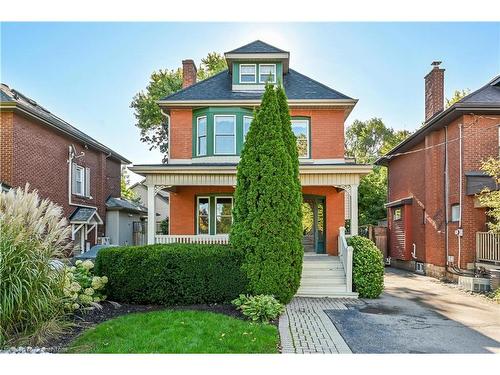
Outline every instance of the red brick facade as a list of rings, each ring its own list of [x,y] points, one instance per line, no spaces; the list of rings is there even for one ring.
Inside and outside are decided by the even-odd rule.
[[[0,145],[0,177],[1,181],[13,187],[24,186],[29,183],[31,189],[37,189],[42,198],[47,198],[61,206],[65,216],[69,217],[76,207],[69,204],[68,187],[69,182],[68,175],[69,171],[68,166],[69,146],[73,144],[78,155],[82,151],[86,154],[76,161],[79,165],[90,168],[90,191],[92,199],[81,199],[73,195],[71,203],[82,204],[96,207],[101,218],[105,220],[105,201],[109,196],[120,197],[120,189],[121,162],[96,149],[89,147],[74,139],[67,136],[36,120],[11,112],[1,112]],[[98,226],[98,236],[104,236],[104,226]],[[89,236],[89,240],[94,238],[94,231]]]
[[[459,117],[444,127],[426,134],[425,139],[404,154],[393,158],[388,162],[389,174],[389,203],[405,198],[412,197],[412,203],[404,206],[404,214],[412,218],[405,227],[405,239],[410,246],[410,254],[415,248],[415,257],[409,259],[398,254],[394,233],[393,209],[388,209],[389,242],[390,254],[398,265],[413,269],[415,261],[426,263],[426,273],[436,276],[444,276],[447,259],[446,252],[448,246],[448,255],[453,257],[453,264],[463,269],[471,268],[475,261],[475,232],[486,230],[486,220],[485,209],[474,207],[474,196],[466,196],[466,172],[479,171],[482,159],[499,156],[498,125],[500,121],[500,116],[463,115]],[[462,197],[462,221],[463,237],[459,238],[455,233],[460,223],[451,221],[451,206],[459,203]],[[446,209],[445,186],[446,180],[445,167],[445,139],[448,151],[448,206]],[[462,174],[460,174],[460,149],[462,149]],[[464,131],[460,140],[460,125]],[[446,211],[448,211],[448,224],[446,218]]]

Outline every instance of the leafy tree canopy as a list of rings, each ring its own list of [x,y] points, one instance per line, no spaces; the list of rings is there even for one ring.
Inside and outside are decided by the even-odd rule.
[[[133,97],[130,107],[134,109],[134,115],[136,119],[136,125],[140,130],[140,140],[150,146],[150,150],[158,148],[163,155],[163,162],[166,162],[168,151],[168,127],[156,101],[177,91],[182,88],[182,68],[172,69],[161,69],[152,73],[146,89],[139,92]],[[197,75],[197,80],[203,80],[208,78],[227,68],[226,62],[224,58],[220,53],[212,52],[201,60]]]
[[[132,201],[137,202],[139,201],[139,198],[135,192],[133,191],[128,187],[130,183],[130,178],[126,167],[122,167],[121,179],[120,183],[121,191],[121,197]]]
[[[455,90],[453,96],[450,98],[446,98],[446,108],[448,108],[460,100],[464,97],[468,95],[471,91],[471,90],[467,88],[468,89],[459,90]]]
[[[477,196],[482,206],[487,207],[487,214],[491,220],[487,223],[489,231],[495,233],[500,234],[500,189],[499,191],[500,183],[500,160],[497,158],[490,158],[482,163],[481,170],[485,172],[492,177],[496,185],[496,190],[491,190],[486,188]]]

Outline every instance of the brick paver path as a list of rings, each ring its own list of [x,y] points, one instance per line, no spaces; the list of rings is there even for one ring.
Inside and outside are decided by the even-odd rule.
[[[336,298],[323,298],[295,297],[287,306],[279,321],[279,329],[283,353],[352,353],[350,349],[331,321],[323,310],[330,310],[347,309],[346,304],[357,303],[357,300]]]

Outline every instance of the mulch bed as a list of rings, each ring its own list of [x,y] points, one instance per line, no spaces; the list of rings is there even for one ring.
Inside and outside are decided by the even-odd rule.
[[[239,319],[245,319],[242,313],[233,306],[229,304],[203,304],[180,306],[144,305],[118,304],[107,302],[102,302],[102,309],[95,309],[82,313],[77,313],[74,318],[75,327],[64,335],[47,343],[45,346],[50,348],[50,352],[58,352],[62,350],[82,332],[91,327],[108,320],[124,315],[132,313],[149,312],[163,310],[192,310],[212,312],[222,314]],[[277,325],[277,321],[272,322],[272,324]]]

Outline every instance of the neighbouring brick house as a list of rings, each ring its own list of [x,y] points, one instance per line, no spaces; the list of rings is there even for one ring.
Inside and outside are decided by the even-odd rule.
[[[485,186],[492,186],[492,180],[480,171],[481,162],[487,158],[499,156],[500,96],[500,75],[448,108],[444,110],[444,71],[436,61],[431,71],[425,78],[425,122],[421,128],[376,162],[388,168],[388,233],[391,264],[437,277],[450,277],[465,270],[471,270],[480,265],[489,267],[500,261],[499,238],[486,233],[487,229],[486,209],[480,206],[476,196]]]
[[[0,182],[3,186],[22,187],[29,183],[31,189],[36,189],[42,198],[47,198],[61,206],[72,227],[72,238],[77,249],[83,250],[96,243],[97,238],[105,235],[105,223],[106,203],[109,198],[120,197],[121,164],[130,164],[128,160],[53,114],[33,100],[4,84],[0,86]]]
[[[145,177],[143,184],[147,187],[149,215],[148,243],[181,241],[226,242],[232,221],[231,213],[235,186],[237,165],[252,118],[254,108],[259,105],[266,80],[275,83],[282,82],[289,100],[293,131],[297,138],[300,157],[300,175],[304,200],[304,213],[310,216],[312,224],[303,230],[305,252],[336,254],[339,227],[344,226],[347,212],[352,233],[357,233],[358,226],[357,207],[359,178],[371,171],[371,166],[358,164],[344,157],[344,123],[357,101],[290,68],[290,53],[260,41],[256,41],[225,53],[228,69],[201,82],[196,82],[196,66],[192,60],[183,60],[183,89],[160,100],[159,105],[169,121],[169,146],[168,164],[134,165],[131,170]],[[162,189],[170,192],[169,236],[155,235],[154,220],[154,196]]]

